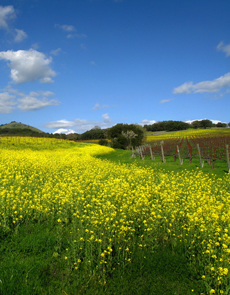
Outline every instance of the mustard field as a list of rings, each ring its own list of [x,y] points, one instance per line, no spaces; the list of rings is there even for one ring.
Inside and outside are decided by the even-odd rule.
[[[198,168],[195,172],[184,171],[179,173],[172,172],[167,173],[162,170],[140,167],[135,164],[116,164],[106,160],[100,160],[94,156],[111,152],[111,148],[93,144],[77,143],[52,139],[14,138],[1,138],[0,149],[0,231],[2,236],[15,232],[23,225],[27,223],[46,223],[56,228],[56,246],[52,251],[52,255],[67,265],[76,279],[80,277],[83,271],[91,275],[97,272],[99,283],[103,284],[106,278],[106,274],[114,269],[119,265],[124,267],[128,264],[132,264],[135,253],[146,250],[153,255],[159,247],[170,246],[173,251],[177,251],[185,255],[188,265],[197,273],[197,280],[201,280],[205,290],[203,294],[228,294],[230,282],[230,175],[226,174],[223,178],[211,178]],[[63,235],[67,236],[68,243],[63,253],[62,249],[62,239]]]

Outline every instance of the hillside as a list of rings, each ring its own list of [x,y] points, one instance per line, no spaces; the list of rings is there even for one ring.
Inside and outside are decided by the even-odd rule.
[[[28,129],[35,132],[44,133],[44,132],[36,128],[29,125],[28,125],[21,123],[13,121],[10,123],[1,125],[0,128],[1,129],[5,128],[14,129]]]

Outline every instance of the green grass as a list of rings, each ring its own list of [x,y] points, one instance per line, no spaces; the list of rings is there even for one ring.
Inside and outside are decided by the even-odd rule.
[[[152,160],[147,157],[143,160],[138,157],[134,158],[134,160],[131,156],[133,151],[121,150],[117,149],[108,154],[98,156],[98,158],[115,162],[120,163],[131,164],[135,162],[137,165],[145,167],[151,167],[154,169],[163,169],[167,172],[175,171],[176,172],[180,172],[185,169],[189,171],[200,169],[205,173],[212,177],[216,176],[221,178],[228,173],[228,167],[226,161],[216,160],[214,168],[213,170],[206,160],[204,163],[204,167],[201,168],[199,159],[197,158],[192,159],[192,163],[190,165],[188,157],[183,159],[183,165],[180,165],[178,157],[175,163],[173,156],[165,156],[166,162],[167,163],[163,163],[159,156],[155,157],[155,160]]]
[[[108,272],[103,279],[101,277],[101,284],[97,273],[90,275],[82,269],[80,275],[66,264],[59,256],[66,255],[66,249],[68,246],[68,231],[64,232],[61,248],[57,241],[57,237],[56,228],[51,226],[47,223],[30,223],[21,226],[12,233],[1,239],[0,254],[1,259],[0,270],[0,294],[4,295],[17,294],[29,295],[34,294],[119,294],[129,295],[128,294],[158,294],[172,295],[199,294],[202,287],[196,279],[195,271],[190,269],[187,264],[186,258],[177,251],[173,251],[167,244],[163,243],[158,251],[150,253],[144,250],[139,250],[134,256],[132,263],[127,263],[125,268],[117,266],[113,270]],[[58,247],[60,253],[58,257],[54,254]]]

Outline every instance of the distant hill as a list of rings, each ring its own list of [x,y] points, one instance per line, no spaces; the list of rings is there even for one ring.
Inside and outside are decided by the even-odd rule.
[[[36,128],[29,125],[23,124],[24,123],[20,123],[13,121],[11,123],[5,124],[0,125],[0,132],[1,134],[1,129],[6,129],[4,128],[12,129],[12,131],[15,129],[21,129],[21,130],[25,129],[40,133],[46,133]]]

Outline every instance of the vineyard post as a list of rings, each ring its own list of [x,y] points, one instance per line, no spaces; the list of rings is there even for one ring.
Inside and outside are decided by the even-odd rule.
[[[161,144],[161,150],[163,163],[167,163],[166,162],[164,155],[163,144],[165,142],[161,141],[160,146]]]
[[[201,168],[205,167],[204,166],[204,161],[202,162],[200,150],[199,144],[197,144],[197,147],[200,161]]]
[[[144,148],[145,147],[141,146],[141,156],[143,161],[145,158],[144,152]]]
[[[134,148],[133,147],[132,145],[132,156],[130,157],[135,158],[136,157]]]
[[[230,174],[230,168],[229,155],[228,145],[226,145],[226,149],[227,161],[229,172]]]
[[[176,161],[177,150],[177,146],[175,149],[174,162]]]
[[[151,145],[149,145],[150,153],[152,161],[153,159],[153,155]]]
[[[183,163],[183,159],[181,160],[180,152],[179,147],[177,144],[177,151],[180,164],[181,166]]]
[[[139,157],[143,160],[142,148],[140,146],[138,149]]]

